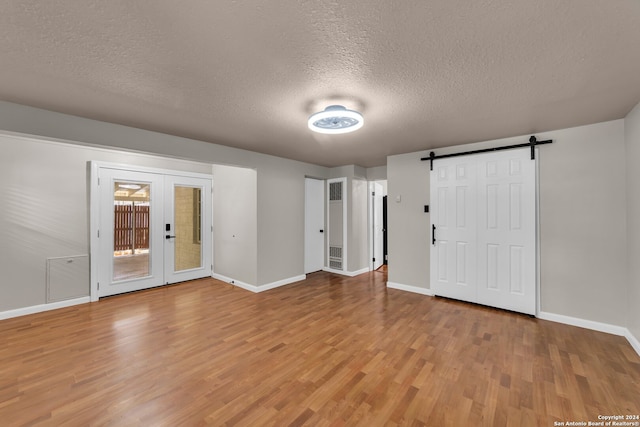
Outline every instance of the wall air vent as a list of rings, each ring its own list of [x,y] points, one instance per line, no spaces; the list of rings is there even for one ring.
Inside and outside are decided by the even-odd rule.
[[[329,246],[329,264],[330,268],[334,269],[343,270],[343,252],[342,247],[336,246]]]
[[[329,200],[332,201],[341,201],[342,199],[342,182],[334,182],[329,184]]]

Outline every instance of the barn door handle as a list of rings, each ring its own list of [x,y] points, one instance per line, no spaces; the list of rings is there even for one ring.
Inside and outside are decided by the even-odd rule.
[[[436,241],[436,235],[435,237],[436,226],[432,224],[432,245],[434,245],[435,247]]]

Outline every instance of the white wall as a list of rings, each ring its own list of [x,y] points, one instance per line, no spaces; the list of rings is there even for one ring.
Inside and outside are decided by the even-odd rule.
[[[620,326],[625,325],[625,313],[620,307],[626,307],[626,211],[624,131],[624,120],[609,122],[544,133],[535,135],[539,140],[554,139],[553,143],[539,148],[541,283],[541,311]],[[429,204],[429,163],[420,161],[429,151],[388,157],[387,170],[388,187],[389,251],[389,282],[419,289],[429,289],[429,214],[423,213],[423,205]],[[437,150],[436,154],[527,142],[530,135]]]
[[[0,312],[44,304],[46,299],[46,258],[89,254],[88,218],[88,162],[92,160],[192,172],[211,173],[211,165],[204,164],[77,145],[56,143],[30,138],[2,134],[0,138],[0,230]],[[89,285],[87,281],[86,289],[89,296]]]
[[[626,298],[627,327],[637,341],[640,341],[640,223],[640,166],[638,162],[640,158],[640,103],[627,115],[625,122],[625,133],[627,185],[627,243],[628,277],[628,288]]]
[[[429,289],[429,248],[428,244],[429,228],[429,215],[423,212],[423,206],[429,203],[429,168],[428,164],[419,160],[425,153],[411,153],[387,157],[387,224],[388,246],[388,281],[401,285],[425,289]]]
[[[624,120],[580,127],[541,135],[541,139],[554,139],[554,144],[540,148],[540,197],[541,307],[543,311],[621,326],[625,325],[624,303],[626,294],[626,189],[624,135]]]
[[[258,286],[268,285],[278,281],[299,279],[304,273],[304,220],[305,176],[327,177],[328,168],[292,161],[271,156],[264,156],[257,167],[258,175]]]
[[[366,172],[366,176],[369,181],[385,181],[387,178],[387,166],[385,165],[383,166],[382,166],[367,168]]]
[[[214,273],[251,285],[256,285],[258,276],[257,253],[257,178],[256,171],[252,169],[220,165],[213,165],[213,211],[214,245],[213,249],[214,259]]]
[[[212,164],[246,167],[255,171],[257,186],[257,274],[254,282],[257,286],[299,277],[304,274],[303,244],[304,240],[304,179],[306,175],[322,178],[328,177],[328,168],[215,144],[72,116],[0,101],[0,130],[16,132],[72,141],[82,145],[91,144],[120,151],[119,157],[131,151],[155,154],[172,158],[168,160],[168,170],[179,159],[192,160]],[[50,175],[64,176],[66,163],[54,163],[47,169]],[[37,156],[24,158],[24,162],[35,169],[41,160]],[[74,230],[86,229],[86,219],[73,225]],[[10,163],[14,157],[3,154],[3,160]],[[50,210],[55,208],[50,201],[43,209]],[[0,241],[0,247],[5,253],[10,250]],[[86,177],[82,176],[82,185],[86,185]],[[85,203],[86,197],[76,202]],[[11,305],[24,305],[15,301]],[[254,273],[247,273],[250,278]],[[15,285],[22,286],[22,281]],[[33,292],[40,293],[39,288]]]

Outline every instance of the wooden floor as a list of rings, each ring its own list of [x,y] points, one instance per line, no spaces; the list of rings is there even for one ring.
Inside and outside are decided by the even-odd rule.
[[[90,425],[135,426],[260,425],[361,426],[553,426],[555,422],[598,421],[598,415],[640,415],[640,358],[623,338],[483,307],[385,288],[385,271],[346,278],[322,272],[309,275],[309,280],[256,295],[210,278],[101,300],[95,303],[0,321],[0,426],[81,426]]]

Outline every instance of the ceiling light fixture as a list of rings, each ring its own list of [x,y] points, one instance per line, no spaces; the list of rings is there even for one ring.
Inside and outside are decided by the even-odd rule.
[[[137,190],[141,189],[141,186],[136,184],[118,184],[118,187],[121,188],[133,190]]]
[[[363,126],[364,122],[363,116],[358,112],[353,110],[349,110],[339,104],[326,107],[324,111],[318,112],[310,116],[308,120],[308,128],[315,132],[327,134],[339,134],[351,132],[359,129]]]

